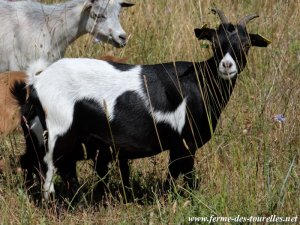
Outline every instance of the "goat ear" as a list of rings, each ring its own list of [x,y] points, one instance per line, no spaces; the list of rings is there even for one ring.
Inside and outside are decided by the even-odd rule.
[[[194,29],[195,35],[199,40],[207,40],[211,41],[213,36],[216,31],[213,29],[207,28],[207,24],[204,25],[200,28],[198,28]]]
[[[131,7],[135,5],[134,3],[124,2],[122,2],[120,3],[121,7]]]
[[[252,47],[253,46],[260,47],[267,47],[271,42],[271,41],[264,37],[258,34],[249,34],[251,42]]]
[[[85,1],[82,11],[89,10],[91,9],[94,3],[98,1],[99,0],[89,0]]]

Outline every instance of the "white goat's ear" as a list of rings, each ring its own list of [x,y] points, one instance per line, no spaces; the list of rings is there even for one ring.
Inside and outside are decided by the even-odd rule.
[[[267,47],[271,42],[271,41],[261,35],[257,34],[249,34],[251,42],[252,47],[253,46],[260,47]]]
[[[98,1],[99,0],[86,0],[84,3],[84,5],[82,11],[89,10],[91,9],[94,3]]]
[[[124,2],[122,2],[120,3],[121,7],[131,7],[135,5],[134,3]]]
[[[207,40],[211,41],[213,36],[216,32],[214,29],[208,28],[207,29],[207,24],[204,25],[200,28],[198,28],[194,29],[195,35],[199,40]]]

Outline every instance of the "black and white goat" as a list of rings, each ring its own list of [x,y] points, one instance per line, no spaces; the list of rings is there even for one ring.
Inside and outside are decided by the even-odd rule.
[[[107,166],[111,159],[110,152],[110,147],[115,150],[114,154],[120,159],[121,171],[124,184],[129,185],[129,171],[127,160],[155,155],[165,150],[170,150],[169,172],[166,183],[168,185],[182,173],[187,183],[192,186],[194,182],[193,172],[195,151],[209,141],[215,129],[221,113],[228,102],[236,82],[238,75],[245,67],[247,61],[246,57],[251,46],[266,47],[270,42],[257,34],[248,34],[246,27],[247,22],[259,16],[254,14],[245,17],[235,25],[231,24],[222,11],[217,9],[212,10],[219,15],[222,22],[217,29],[210,29],[205,26],[200,29],[195,29],[195,34],[198,39],[211,41],[214,55],[206,61],[200,62],[179,62],[163,63],[155,65],[132,65],[111,63],[92,59],[62,59],[53,64],[36,77],[33,66],[30,75],[30,100],[35,106],[48,132],[48,150],[44,158],[47,168],[46,177],[43,185],[45,198],[54,190],[52,179],[56,169],[60,171],[67,171],[76,164],[79,143],[87,143],[87,152],[94,156],[99,149],[99,158],[96,169],[100,176],[105,175],[108,170]],[[76,176],[75,167],[70,177]]]

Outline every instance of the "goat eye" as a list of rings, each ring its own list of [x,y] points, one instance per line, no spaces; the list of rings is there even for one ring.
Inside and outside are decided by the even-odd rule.
[[[108,18],[104,15],[98,15],[97,18],[100,19],[105,19]]]
[[[96,21],[96,19],[105,20],[107,17],[105,15],[101,14],[91,13],[91,18],[95,19]]]
[[[244,44],[243,48],[245,49],[249,49],[250,48],[250,44],[249,43],[245,43],[247,44]]]

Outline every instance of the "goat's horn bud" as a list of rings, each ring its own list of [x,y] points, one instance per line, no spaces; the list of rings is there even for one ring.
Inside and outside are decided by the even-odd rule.
[[[241,19],[238,24],[239,24],[244,27],[246,27],[247,23],[255,18],[259,17],[259,15],[257,14],[252,14],[248,15]]]
[[[228,19],[225,15],[223,11],[214,7],[212,8],[211,9],[211,10],[213,13],[218,15],[222,23],[229,23]]]

